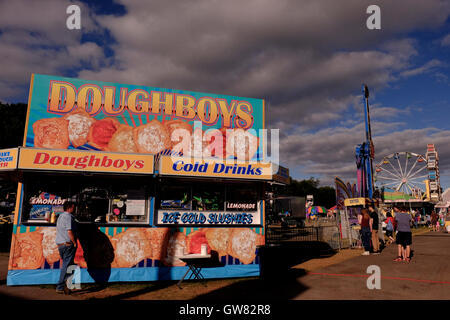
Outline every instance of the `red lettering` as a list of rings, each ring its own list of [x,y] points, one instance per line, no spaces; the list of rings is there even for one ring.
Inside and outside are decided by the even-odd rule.
[[[144,160],[137,160],[135,163],[135,168],[138,169],[142,169],[144,166]]]
[[[98,167],[100,163],[100,159],[95,156],[96,155],[91,155],[90,159],[89,160],[88,166],[93,166]]]
[[[39,151],[36,155],[33,163],[36,164],[42,164],[47,163],[50,157],[48,153],[40,152]],[[42,161],[41,159],[42,155],[44,157]]]
[[[61,163],[62,161],[62,157],[58,156],[53,156],[50,160],[50,164],[55,165],[57,165]]]
[[[74,157],[65,157],[63,160],[63,165],[74,165],[75,159]],[[70,163],[69,161],[70,159]]]
[[[112,163],[112,160],[110,159],[106,156],[104,156],[102,161],[101,164],[102,167],[110,167]]]
[[[124,160],[120,159],[118,159],[114,161],[113,165],[115,168],[119,168],[123,167],[124,163],[125,164]]]
[[[130,167],[134,164],[135,160],[131,161],[132,160],[126,160],[126,167],[125,171],[128,171]]]

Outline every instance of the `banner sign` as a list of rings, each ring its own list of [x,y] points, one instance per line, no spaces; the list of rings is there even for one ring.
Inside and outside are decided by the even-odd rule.
[[[0,150],[0,171],[13,170],[17,168],[18,148],[12,148],[10,149],[4,149]]]
[[[158,210],[157,215],[157,225],[208,225],[217,226],[222,225],[226,226],[235,225],[261,225],[260,211],[248,212],[234,212],[212,211],[178,211]]]
[[[247,138],[246,150],[238,150],[243,154],[244,160],[256,160],[263,159],[263,138],[259,139],[259,130],[264,128],[264,100],[256,99],[143,86],[97,81],[92,81],[54,76],[33,74],[31,80],[30,96],[24,146],[51,149],[76,149],[131,153],[166,154],[175,148],[180,143],[174,132],[178,129],[184,130],[190,137],[199,134],[201,139],[213,129],[219,132],[229,132],[229,136],[224,135],[223,139],[215,139],[216,144],[220,141],[221,147],[202,146],[211,151],[213,157],[224,158],[237,156],[238,151],[228,152],[227,143],[231,138],[236,139],[238,146],[229,149],[239,149],[240,142]]]
[[[35,149],[31,148],[20,148],[19,169],[53,170],[95,172],[125,173],[144,174],[153,174],[154,162],[154,157],[151,155],[137,154],[113,153],[107,153],[91,151]]]
[[[251,162],[242,162],[228,163],[222,160],[216,159],[199,159],[186,157],[164,156],[159,159],[159,174],[164,175],[177,175],[188,176],[209,177],[240,178],[264,180],[268,180],[272,179],[272,167],[271,163]]]
[[[363,206],[371,202],[370,201],[370,200],[366,198],[349,198],[344,200],[344,205],[347,206],[356,206],[363,205]]]
[[[41,192],[38,196],[33,196],[29,199],[29,203],[31,206],[29,220],[49,220],[51,212],[59,213],[63,212],[63,206],[66,200],[56,195],[45,192]]]

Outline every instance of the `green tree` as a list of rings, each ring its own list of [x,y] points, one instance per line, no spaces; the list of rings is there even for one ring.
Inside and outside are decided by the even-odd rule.
[[[296,196],[305,197],[308,195],[314,195],[314,204],[322,206],[329,208],[335,205],[336,203],[335,189],[329,186],[319,187],[321,181],[312,177],[311,178],[304,180],[299,181],[291,178],[291,184],[284,186],[276,186],[272,189],[276,196]]]
[[[22,146],[25,127],[27,109],[27,105],[23,103],[7,104],[0,103],[0,149],[11,148]],[[14,197],[9,196],[17,191],[17,183],[0,177],[0,202],[4,201],[14,203]],[[11,213],[9,209],[1,208],[2,210],[1,214],[7,215]]]
[[[25,127],[27,109],[27,105],[23,103],[8,104],[4,104],[0,102],[0,149],[22,146]]]

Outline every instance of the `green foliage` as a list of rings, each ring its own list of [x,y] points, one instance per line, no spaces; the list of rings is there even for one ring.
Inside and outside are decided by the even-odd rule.
[[[4,104],[0,102],[0,149],[22,146],[23,142],[23,138],[25,127],[27,109],[27,105],[22,103],[8,104]]]
[[[291,178],[291,184],[284,186],[278,186],[274,187],[274,191],[277,196],[296,196],[305,197],[308,195],[314,195],[314,205],[318,205],[323,206],[329,208],[336,205],[336,198],[335,189],[329,186],[319,187],[320,181],[312,177],[310,179],[304,180],[299,181]]]

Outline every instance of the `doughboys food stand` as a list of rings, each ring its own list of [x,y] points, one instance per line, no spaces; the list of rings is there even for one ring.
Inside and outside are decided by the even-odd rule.
[[[80,267],[81,282],[110,281],[149,281],[181,278],[188,268],[179,257],[189,253],[198,253],[206,243],[208,253],[214,253],[221,266],[203,270],[205,278],[256,276],[260,273],[257,246],[264,244],[264,184],[272,179],[272,165],[264,161],[264,140],[257,131],[264,128],[264,104],[263,100],[67,78],[32,74],[23,147],[9,149],[8,168],[19,180],[15,217],[7,281],[7,285],[44,284],[56,283],[59,276],[60,258],[55,242],[56,231],[55,222],[64,202],[70,200],[76,203],[75,215],[79,223],[79,245],[74,262]]]

